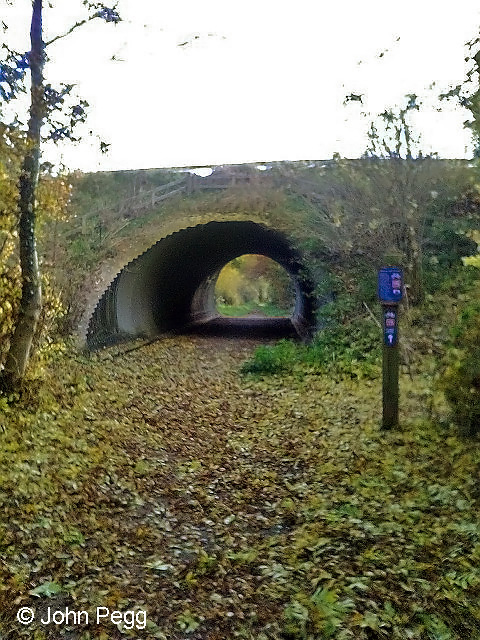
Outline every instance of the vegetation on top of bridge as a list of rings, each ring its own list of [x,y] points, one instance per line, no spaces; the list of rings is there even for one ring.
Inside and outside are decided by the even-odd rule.
[[[397,246],[406,256],[411,271],[419,271],[420,249],[417,242],[417,233],[429,211],[438,212],[460,193],[466,193],[475,173],[463,162],[425,159],[413,162],[336,161],[273,163],[259,170],[255,165],[217,167],[211,176],[202,179],[186,171],[150,170],[74,175],[70,220],[53,237],[57,244],[68,242],[72,253],[81,254],[84,265],[92,266],[104,257],[112,254],[125,237],[134,238],[140,228],[150,226],[154,235],[163,227],[175,231],[189,224],[187,219],[195,219],[194,224],[208,221],[209,214],[257,216],[264,221],[290,233],[297,242],[311,244],[323,243],[327,255],[355,253],[354,236],[360,245],[370,238],[369,246],[378,262],[380,250]],[[435,202],[432,193],[439,195]]]
[[[322,161],[303,163],[276,163],[270,166],[246,165],[222,166],[213,169],[211,175],[202,177],[187,169],[171,170],[154,169],[148,170],[109,172],[86,174],[77,173],[72,177],[74,186],[72,205],[73,216],[64,237],[72,237],[77,233],[88,234],[93,225],[101,235],[106,221],[114,219],[125,219],[130,220],[141,217],[154,209],[158,210],[158,204],[180,193],[187,197],[199,192],[221,190],[240,185],[256,185],[272,183],[280,189],[295,183],[296,188],[313,195],[318,186],[317,182],[305,178],[292,171],[291,167],[297,165],[309,168],[318,166],[326,168],[332,161]]]
[[[78,241],[84,256],[92,252],[92,263],[102,259],[102,253],[111,253],[118,238],[134,236],[140,228],[151,225],[154,231],[166,223],[178,221],[178,228],[188,218],[205,219],[214,214],[229,216],[235,213],[263,217],[267,222],[292,233],[293,237],[306,248],[322,244],[326,259],[348,254],[360,256],[368,253],[378,263],[382,251],[397,248],[406,260],[408,269],[415,270],[420,244],[436,242],[427,235],[435,227],[437,235],[455,201],[463,198],[472,199],[475,170],[461,161],[443,161],[429,158],[413,161],[338,160],[330,163],[278,163],[261,172],[253,166],[222,167],[206,178],[163,170],[155,170],[75,175],[70,218],[61,235],[67,234],[74,253]],[[461,233],[467,229],[461,228],[461,216],[455,216],[456,229]],[[170,198],[155,202],[157,196]]]

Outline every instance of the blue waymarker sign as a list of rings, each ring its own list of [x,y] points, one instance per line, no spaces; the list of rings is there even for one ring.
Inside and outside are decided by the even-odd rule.
[[[384,267],[379,270],[378,279],[378,295],[381,302],[385,304],[396,304],[400,303],[402,299],[403,279],[403,273],[401,267]]]
[[[383,326],[384,328],[384,342],[387,347],[393,347],[397,345],[398,335],[398,312],[396,307],[386,307],[383,314],[384,320]]]

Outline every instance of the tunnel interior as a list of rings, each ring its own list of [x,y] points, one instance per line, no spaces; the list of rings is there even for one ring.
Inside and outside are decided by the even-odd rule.
[[[283,267],[291,277],[295,290],[295,306],[289,323],[303,339],[314,332],[316,306],[313,283],[298,252],[283,233],[254,222],[225,221],[208,223],[184,229],[163,238],[121,270],[100,299],[89,322],[87,334],[87,346],[92,349],[139,337],[153,337],[169,331],[182,332],[209,322],[217,315],[215,299],[215,285],[219,273],[228,262],[244,254],[259,254],[269,257]]]

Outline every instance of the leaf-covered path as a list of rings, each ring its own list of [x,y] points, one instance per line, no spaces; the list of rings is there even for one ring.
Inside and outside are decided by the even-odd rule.
[[[243,639],[400,638],[480,638],[480,594],[479,447],[424,421],[424,380],[404,381],[402,390],[403,432],[379,432],[380,383],[368,381],[337,381],[307,373],[264,380],[242,378],[237,370],[254,349],[254,341],[213,338],[171,337],[123,355],[113,348],[89,359],[60,358],[24,409],[6,407],[2,435],[0,499],[2,503],[0,605],[2,638],[108,639],[121,637],[214,640]],[[148,612],[146,629],[104,620],[99,624],[41,624],[49,610],[93,611],[100,606],[112,610]],[[32,626],[21,626],[14,616],[22,605],[36,610]]]

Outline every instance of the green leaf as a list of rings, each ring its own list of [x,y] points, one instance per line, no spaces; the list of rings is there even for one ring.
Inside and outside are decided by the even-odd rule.
[[[186,633],[191,633],[195,631],[200,625],[200,623],[197,618],[193,615],[189,609],[187,609],[181,614],[177,617],[177,623],[180,628]]]
[[[173,565],[166,563],[161,559],[157,559],[146,563],[145,566],[152,569],[159,571],[165,572],[174,569]]]
[[[446,625],[441,619],[434,615],[423,614],[421,618],[426,630],[428,633],[428,637],[432,640],[452,640],[453,637],[449,629]]]
[[[70,544],[84,544],[85,540],[83,534],[79,531],[75,529],[72,529],[64,534],[64,541]]]
[[[59,593],[62,591],[62,586],[55,582],[45,582],[34,589],[29,591],[29,594],[39,597],[43,596],[50,597]]]
[[[140,476],[144,476],[148,474],[150,472],[151,468],[149,464],[145,460],[139,459],[141,460],[138,460],[134,468],[135,475],[136,474]]]

